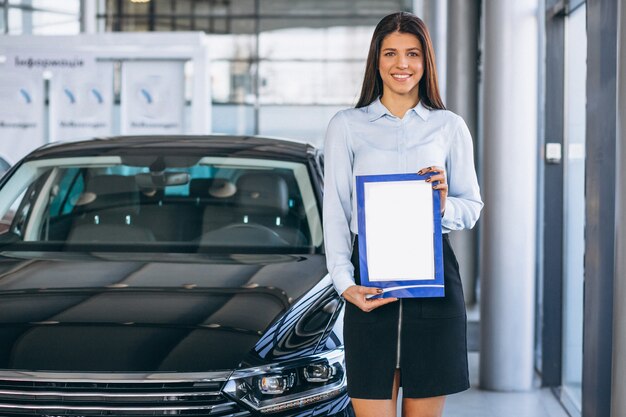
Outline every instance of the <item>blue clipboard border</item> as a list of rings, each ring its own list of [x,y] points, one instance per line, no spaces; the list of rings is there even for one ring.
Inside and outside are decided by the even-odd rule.
[[[361,285],[365,286],[382,288],[385,292],[375,298],[388,298],[392,297],[403,298],[416,298],[441,297],[445,296],[443,265],[441,216],[440,211],[440,194],[437,190],[433,190],[433,209],[434,231],[433,235],[434,253],[435,279],[427,282],[423,280],[389,281],[382,281],[370,282],[367,263],[367,233],[365,221],[365,210],[364,193],[365,183],[372,182],[423,181],[435,174],[429,173],[424,175],[410,174],[368,175],[356,176],[356,182],[359,243],[359,260]]]

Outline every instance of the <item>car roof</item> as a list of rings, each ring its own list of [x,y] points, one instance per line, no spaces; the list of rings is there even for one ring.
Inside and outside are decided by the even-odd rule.
[[[288,160],[301,160],[306,159],[315,153],[316,149],[312,144],[277,138],[253,136],[207,135],[203,136],[181,135],[147,135],[145,136],[122,136],[90,139],[85,141],[67,142],[60,142],[49,144],[37,149],[27,156],[27,160],[72,156],[87,156],[125,154],[145,154],[151,151],[186,155],[204,152],[214,156],[225,156],[248,157]]]

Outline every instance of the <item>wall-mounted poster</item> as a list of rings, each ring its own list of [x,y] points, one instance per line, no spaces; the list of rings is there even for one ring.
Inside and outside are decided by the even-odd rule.
[[[19,71],[3,68],[0,80],[0,157],[12,164],[16,162],[31,151],[45,143],[44,118],[44,81],[41,71]]]
[[[183,115],[185,102],[184,93],[184,62],[145,61],[123,62],[122,69],[121,108],[121,134],[180,134],[184,133]]]
[[[59,72],[54,74],[50,82],[50,125],[50,141],[65,141],[107,136],[112,135],[113,101],[113,64],[109,62],[98,62],[92,71]]]

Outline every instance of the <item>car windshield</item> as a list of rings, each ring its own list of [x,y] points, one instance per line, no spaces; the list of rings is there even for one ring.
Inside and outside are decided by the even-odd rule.
[[[0,244],[5,248],[24,250],[62,250],[66,251],[90,249],[126,250],[130,247],[139,250],[207,250],[283,252],[310,251],[320,247],[322,242],[321,222],[315,192],[306,165],[302,163],[264,159],[159,155],[68,157],[27,161],[14,172],[0,190]]]

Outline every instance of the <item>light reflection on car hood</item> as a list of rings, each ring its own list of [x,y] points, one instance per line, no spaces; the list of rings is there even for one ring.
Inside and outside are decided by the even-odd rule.
[[[232,256],[140,254],[1,253],[0,258],[0,368],[20,370],[97,371],[125,372],[148,371],[201,371],[235,368],[252,349],[270,325],[285,313],[295,301],[312,288],[326,275],[324,257],[320,255],[246,255]]]

